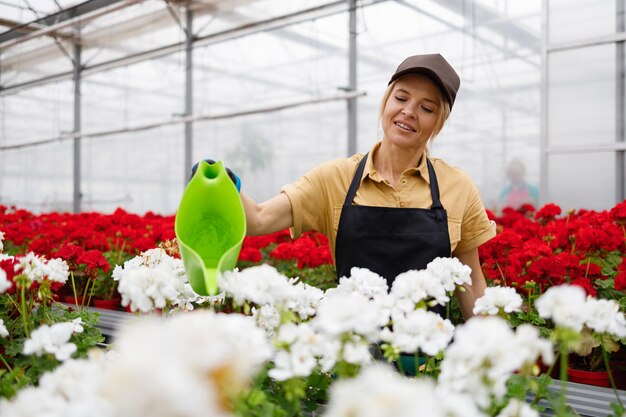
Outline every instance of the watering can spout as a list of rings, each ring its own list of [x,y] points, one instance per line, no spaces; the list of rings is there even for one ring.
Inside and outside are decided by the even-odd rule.
[[[189,182],[183,194],[175,220],[175,230],[183,262],[190,284],[195,292],[201,295],[213,295],[217,293],[218,274],[235,268],[246,231],[246,219],[240,196],[221,161],[211,164],[201,160],[195,173]]]

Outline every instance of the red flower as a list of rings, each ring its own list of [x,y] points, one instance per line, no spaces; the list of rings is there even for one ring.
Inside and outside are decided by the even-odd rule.
[[[615,230],[615,226],[613,224],[613,228],[607,227],[603,228],[585,227],[578,230],[575,236],[576,247],[583,253],[598,252],[605,250],[610,252],[617,249],[623,242],[623,237],[620,232]]]
[[[485,211],[489,220],[496,221],[497,219],[496,215],[490,210],[489,209],[485,209]]]
[[[611,219],[616,223],[620,225],[626,225],[626,200],[622,201],[624,202],[619,203],[614,207],[610,210],[609,215]]]
[[[100,251],[94,250],[85,251],[78,259],[78,264],[85,265],[87,275],[94,277],[97,275],[98,270],[103,270],[101,271],[106,272],[110,270],[110,265],[106,259]]]
[[[532,204],[527,203],[523,203],[517,210],[518,212],[526,216],[526,215],[534,213],[536,209],[535,208]]]
[[[554,220],[556,216],[560,215],[562,213],[562,209],[557,205],[550,203],[546,204],[540,209],[536,212],[535,217],[536,220],[547,222],[551,220]]]
[[[67,262],[70,269],[76,269],[79,263],[79,259],[85,251],[82,247],[73,244],[69,244],[61,247],[54,255],[55,257],[59,257]]]
[[[242,247],[242,249],[239,256],[239,260],[242,261],[254,262],[256,263],[261,262],[262,258],[262,255],[260,250],[256,248],[252,247]]]

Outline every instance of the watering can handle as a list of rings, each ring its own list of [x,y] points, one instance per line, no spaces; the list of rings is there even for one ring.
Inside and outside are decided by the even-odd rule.
[[[226,166],[226,171],[228,175],[235,185],[237,189],[239,193],[241,189],[241,181],[239,177],[231,170],[227,167]],[[194,175],[198,167],[198,163],[197,163],[192,166],[192,170],[190,178],[191,179]],[[211,159],[205,159],[204,161],[211,165],[215,164],[215,161]]]

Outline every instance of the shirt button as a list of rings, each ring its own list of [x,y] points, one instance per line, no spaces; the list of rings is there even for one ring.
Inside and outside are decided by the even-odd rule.
[[[405,179],[404,177],[402,180],[401,178],[401,183],[402,185],[406,185],[407,181],[406,177]]]

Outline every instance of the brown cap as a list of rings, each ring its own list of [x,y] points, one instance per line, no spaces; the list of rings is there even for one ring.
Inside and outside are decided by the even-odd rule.
[[[457,73],[447,61],[439,54],[426,54],[422,55],[417,55],[406,58],[398,67],[396,71],[390,79],[389,84],[405,75],[414,73],[426,75],[434,81],[440,89],[452,108],[460,85],[460,79]]]

